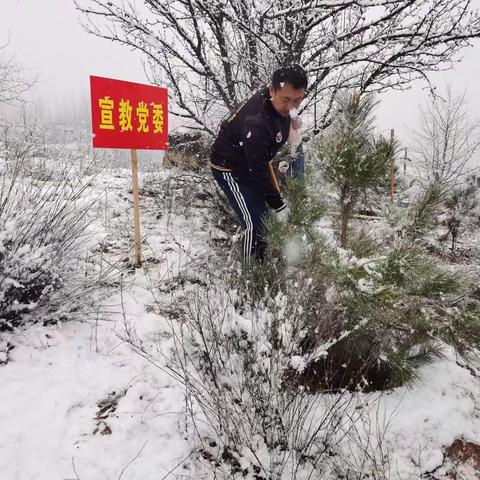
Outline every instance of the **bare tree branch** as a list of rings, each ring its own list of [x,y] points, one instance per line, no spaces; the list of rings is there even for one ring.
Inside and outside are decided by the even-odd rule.
[[[449,86],[445,99],[439,96],[433,97],[427,105],[421,108],[421,129],[415,133],[415,144],[413,150],[413,154],[421,177],[430,183],[434,182],[446,186],[457,186],[471,170],[471,161],[480,148],[480,124],[478,120],[472,121],[467,114],[465,103],[465,94],[456,97]]]
[[[365,0],[328,2],[319,0],[279,0],[266,3],[249,0],[147,0],[138,3],[131,0],[74,0],[78,10],[84,14],[87,31],[101,37],[116,41],[135,49],[149,60],[152,80],[157,83],[166,82],[173,90],[177,113],[190,120],[190,127],[199,127],[211,134],[225,114],[260,85],[269,81],[271,72],[278,64],[297,62],[305,67],[311,79],[308,106],[318,104],[321,114],[320,128],[330,122],[331,107],[341,91],[352,89],[361,91],[380,92],[390,89],[404,89],[413,81],[419,79],[427,81],[431,72],[448,69],[459,59],[459,53],[480,35],[480,13],[471,0]]]
[[[0,103],[11,103],[21,100],[22,96],[26,92],[36,83],[37,79],[27,77],[20,66],[13,57],[9,57],[1,51],[7,47],[7,45],[0,47]]]

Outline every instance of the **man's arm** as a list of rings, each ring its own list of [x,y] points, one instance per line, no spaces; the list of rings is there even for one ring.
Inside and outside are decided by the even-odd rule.
[[[270,146],[272,142],[272,134],[265,122],[256,117],[245,120],[243,131],[243,150],[247,164],[250,177],[256,187],[263,195],[268,205],[275,210],[279,211],[286,207],[280,193],[277,180],[271,164],[270,153]]]

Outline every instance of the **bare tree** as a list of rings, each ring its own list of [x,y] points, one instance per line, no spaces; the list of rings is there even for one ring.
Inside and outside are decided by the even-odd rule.
[[[428,72],[450,68],[461,49],[470,44],[471,39],[480,36],[480,12],[472,6],[473,0],[338,0],[331,1],[309,0],[143,0],[74,0],[78,10],[86,15],[86,29],[97,36],[116,41],[141,52],[146,61],[146,70],[152,82],[169,86],[175,103],[172,114],[191,121],[189,125],[212,133],[220,118],[246,96],[250,91],[268,80],[273,67],[282,63],[299,62],[307,69],[311,82],[306,106],[319,102],[323,113],[316,126],[321,127],[330,122],[331,108],[338,93],[343,90],[354,88],[360,92],[405,88],[412,81],[419,78],[427,79]]]
[[[420,177],[429,183],[434,182],[444,186],[455,186],[462,182],[470,170],[470,163],[479,149],[480,145],[480,123],[470,118],[467,112],[465,100],[465,93],[460,96],[453,95],[450,86],[444,99],[437,95],[431,97],[430,101],[426,106],[421,108],[421,126],[419,131],[414,134],[415,144],[413,149],[414,157]]]
[[[36,79],[27,77],[24,73],[22,69],[13,57],[8,56],[2,51],[7,47],[4,46],[0,48],[0,103],[11,103],[20,100],[23,94],[31,88],[36,81]]]

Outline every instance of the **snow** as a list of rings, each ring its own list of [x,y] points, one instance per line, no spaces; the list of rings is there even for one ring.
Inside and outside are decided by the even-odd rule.
[[[118,478],[121,471],[145,444],[140,459],[129,467],[127,478],[154,478],[155,473],[164,472],[188,450],[188,445],[179,437],[171,437],[170,432],[175,430],[178,417],[178,401],[182,394],[169,378],[159,378],[154,367],[144,362],[116,337],[110,325],[100,325],[93,341],[92,325],[73,321],[56,327],[33,327],[14,336],[16,346],[11,355],[11,361],[1,370],[0,409],[1,436],[0,441],[0,470],[3,478],[30,479],[73,478],[72,458],[79,478]],[[112,392],[126,391],[126,395],[121,398],[114,414],[106,420],[112,431],[111,435],[94,434],[98,404]]]
[[[455,439],[461,438],[478,444],[480,439],[480,421],[478,413],[480,405],[480,382],[465,368],[460,367],[456,362],[454,355],[450,354],[447,358],[422,368],[422,380],[410,390],[402,388],[389,393],[380,400],[379,409],[385,411],[385,418],[390,419],[385,438],[392,455],[392,464],[398,467],[398,478],[415,479],[415,472],[432,470],[443,463],[443,449],[452,444]]]
[[[306,368],[307,364],[307,359],[303,356],[297,355],[293,355],[290,360],[290,366],[294,369],[299,372],[301,372]]]
[[[300,261],[304,248],[302,245],[302,239],[299,237],[292,237],[287,243],[285,247],[285,253],[287,260],[289,264],[295,264]]]
[[[211,231],[191,233],[197,229],[205,230],[204,222],[197,217],[192,221],[184,217],[165,215],[159,223],[155,206],[151,203],[142,214],[143,235],[149,248],[144,247],[145,269],[123,274],[123,288],[101,300],[103,313],[98,320],[72,321],[53,326],[37,325],[0,335],[0,361],[9,363],[0,366],[0,478],[21,480],[28,479],[77,478],[104,479],[109,478],[152,479],[164,476],[192,452],[193,444],[185,438],[178,426],[186,417],[181,407],[184,393],[171,377],[137,353],[126,343],[126,336],[133,335],[151,348],[156,348],[160,338],[168,351],[167,321],[153,308],[159,300],[152,295],[152,281],[174,277],[187,261],[196,257],[206,246],[197,240]],[[106,187],[105,204],[108,220],[103,227],[92,225],[95,237],[111,245],[109,260],[131,254],[131,237],[125,242],[125,226],[132,226],[132,207],[129,201],[129,171],[125,170],[102,175],[101,189]],[[111,397],[114,391],[119,396],[118,404],[105,419],[98,419],[99,403]],[[160,261],[153,272],[147,264],[152,255]],[[100,286],[96,296],[101,299],[107,291]],[[16,347],[7,354],[7,343]],[[111,433],[101,434],[107,425]],[[141,199],[144,206],[149,199]]]
[[[98,479],[159,480],[173,469],[172,478],[214,478],[205,474],[192,453],[196,446],[186,422],[184,389],[168,374],[168,357],[172,345],[171,330],[164,311],[193,286],[200,265],[209,261],[204,257],[211,249],[210,238],[223,238],[208,222],[201,204],[192,205],[189,212],[179,211],[175,204],[170,211],[160,208],[153,198],[141,196],[144,269],[124,269],[120,287],[113,291],[100,286],[97,294],[102,303],[102,313],[98,319],[91,317],[48,326],[37,325],[0,335],[0,478],[7,480]],[[383,447],[388,453],[392,479],[416,480],[425,472],[441,467],[444,461],[444,449],[459,437],[480,444],[480,380],[459,363],[451,352],[446,357],[422,368],[420,381],[411,388],[398,388],[382,394],[358,394],[368,414],[370,425],[358,424],[357,428],[375,442],[381,433]],[[106,188],[101,211],[103,222],[92,226],[95,240],[109,246],[104,259],[114,262],[131,255],[131,208],[128,169],[103,173],[99,188]],[[242,330],[250,337],[256,334],[254,319],[236,313],[223,325],[224,333]],[[344,261],[375,275],[374,264],[345,254]],[[287,258],[295,263],[302,248],[302,238],[297,238],[287,245]],[[127,343],[129,337],[148,352],[161,352],[152,363]],[[291,355],[290,366],[301,372],[307,360],[302,355]],[[322,220],[318,225],[331,243],[329,220]],[[275,300],[281,318],[287,297],[279,294]],[[468,467],[460,467],[465,479],[474,478]],[[321,357],[330,346],[321,344],[316,354]],[[327,299],[332,303],[337,293],[332,289],[327,292]],[[233,303],[236,299],[237,291],[225,292]],[[266,447],[259,446],[258,455],[268,457]],[[371,286],[365,283],[358,287],[369,290]],[[160,181],[170,175],[161,171]],[[102,415],[101,410],[104,405],[111,405]],[[252,455],[245,450],[244,462]],[[7,354],[7,344],[15,346]]]

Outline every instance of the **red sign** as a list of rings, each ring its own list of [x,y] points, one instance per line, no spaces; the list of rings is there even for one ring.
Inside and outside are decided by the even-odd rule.
[[[168,146],[168,90],[164,88],[118,80],[92,76],[90,80],[91,90],[92,114],[93,147],[102,148],[149,149],[166,150]]]

